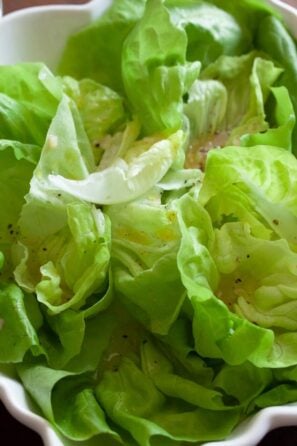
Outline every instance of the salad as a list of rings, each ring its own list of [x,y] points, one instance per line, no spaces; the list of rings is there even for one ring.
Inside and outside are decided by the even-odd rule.
[[[102,17],[69,39],[56,74],[39,62],[0,67],[0,364],[11,366],[42,413],[64,437],[91,446],[182,446],[226,438],[239,422],[263,408],[297,401],[297,159],[297,125],[297,46],[278,14],[261,0],[115,0]]]

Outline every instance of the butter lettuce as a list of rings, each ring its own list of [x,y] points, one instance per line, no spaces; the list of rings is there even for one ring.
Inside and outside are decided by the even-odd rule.
[[[252,146],[259,144],[273,145],[291,150],[292,146],[291,142],[295,119],[293,107],[288,91],[285,87],[272,87],[283,72],[270,61],[263,59],[260,53],[253,52],[239,57],[222,56],[204,70],[201,75],[201,79],[197,79],[190,88],[188,97],[184,107],[184,111],[190,122],[191,136],[191,143],[187,156],[187,165],[192,166],[198,165],[204,168],[205,158],[205,153],[214,147],[221,147],[232,145]],[[266,106],[269,102],[271,106],[271,113],[267,117]]]
[[[62,95],[62,90],[60,82],[48,69],[44,64],[19,64],[11,66],[1,66],[0,71],[0,119],[1,125],[0,138],[18,141],[24,143],[42,146],[51,120],[55,113]]]
[[[297,217],[296,104],[296,45],[272,8],[259,0],[208,0],[115,0],[102,16],[69,39],[56,77],[41,63],[0,66],[0,361],[4,370],[11,366],[31,398],[67,444],[81,443],[90,446],[179,446],[225,439],[242,420],[263,408],[296,400],[297,362]]]
[[[189,285],[195,310],[194,325],[197,349],[205,356],[223,357],[229,363],[240,362],[246,359],[261,367],[282,367],[294,364],[294,340],[296,333],[294,310],[296,305],[294,301],[295,265],[295,243],[291,229],[296,219],[293,188],[287,188],[287,181],[293,181],[296,165],[296,159],[286,151],[268,146],[264,147],[242,148],[232,147],[210,153],[207,162],[205,179],[200,194],[200,200],[208,210],[215,226],[212,243],[209,247],[203,242],[202,250],[208,247],[207,255],[215,261],[216,270],[219,275],[219,281],[214,284],[208,281],[198,294],[197,279]],[[207,332],[203,326],[214,326],[209,315],[217,313],[216,329],[212,338],[205,339],[202,334]],[[248,336],[249,343],[244,344],[242,336]],[[292,172],[290,176],[284,177],[283,171]],[[246,168],[249,162],[253,163],[253,168]],[[265,162],[267,175],[261,166]],[[219,186],[217,182],[218,175],[221,180]],[[218,199],[224,195],[226,200]],[[241,351],[237,347],[242,343]],[[204,271],[203,277],[208,277]],[[202,238],[196,237],[202,242]]]
[[[195,2],[188,0],[182,2],[178,0],[168,0],[164,3],[169,8],[171,17],[175,24],[185,29],[188,41],[187,48],[187,59],[193,61],[197,60],[201,61],[203,67],[213,62],[221,55],[239,55],[250,50],[252,45],[250,33],[242,25],[235,16],[214,5],[210,4],[212,2]]]
[[[90,174],[84,179],[68,179],[61,175],[53,174],[48,177],[52,189],[61,190],[70,195],[84,201],[100,204],[116,204],[130,201],[139,197],[145,194],[159,182],[169,170],[173,164],[177,155],[180,151],[184,141],[184,136],[182,130],[179,130],[168,137],[162,137],[162,135],[154,135],[141,140],[133,141],[130,147],[126,147],[125,143],[122,145],[123,153],[118,153],[114,160],[110,158],[106,168],[99,166],[98,170]],[[102,161],[106,161],[105,157]]]
[[[285,87],[281,86],[279,87],[271,87],[271,95],[272,93],[271,101],[269,102],[271,111],[270,118],[270,127],[264,132],[246,134],[240,137],[241,145],[248,146],[260,145],[264,144],[270,146],[282,147],[290,151],[292,150],[292,140],[296,119],[292,102],[288,91]]]
[[[112,270],[115,290],[124,305],[131,310],[133,315],[154,333],[166,334],[171,324],[177,318],[185,297],[185,291],[182,285],[176,261],[176,256],[180,241],[180,234],[177,222],[176,212],[170,207],[153,200],[142,200],[124,205],[110,206],[105,210],[111,221],[113,243],[111,254]]]
[[[97,83],[90,79],[85,79],[78,81],[68,76],[63,78],[63,92],[73,99],[76,104],[82,119],[85,130],[95,151],[98,146],[105,135],[112,133],[126,120],[126,114],[124,108],[123,99],[117,93],[105,86]]]
[[[112,3],[110,8],[97,20],[78,33],[70,37],[59,65],[59,73],[63,75],[69,75],[77,79],[90,78],[110,87],[119,92],[123,91],[123,82],[121,74],[121,57],[123,44],[126,38],[144,12],[145,0],[137,0],[133,2],[129,0],[117,0]],[[79,59],[80,63],[76,63]]]
[[[36,330],[42,325],[42,317],[34,297],[29,295],[24,295],[20,288],[12,284],[1,284],[0,291],[0,323],[1,325],[0,340],[1,349],[0,358],[1,363],[17,363],[23,360],[27,351],[31,349],[32,352],[36,352],[39,344],[38,338]]]
[[[143,368],[152,379],[158,389],[168,396],[173,398],[177,398],[198,407],[216,411],[232,411],[237,409],[239,413],[244,409],[247,413],[250,409],[248,404],[268,385],[272,382],[272,374],[270,370],[253,366],[252,364],[246,363],[242,366],[234,366],[224,365],[217,374],[212,382],[206,383],[200,378],[199,382],[190,379],[184,371],[176,367],[151,343],[146,343],[142,350],[142,356]],[[245,386],[241,386],[242,381],[245,381]]]
[[[148,446],[152,442],[151,437],[160,437],[160,444],[168,439],[186,441],[194,443],[198,441],[206,441],[211,438],[219,438],[227,434],[232,428],[238,419],[238,411],[224,411],[219,418],[216,413],[201,409],[192,409],[188,406],[170,401],[166,401],[163,394],[155,388],[150,378],[143,372],[129,359],[124,359],[116,373],[106,372],[101,382],[96,389],[96,394],[100,402],[112,420],[130,432],[140,446]],[[121,395],[120,403],[117,395]],[[186,423],[187,429],[183,429]]]
[[[296,43],[287,30],[281,21],[272,16],[268,16],[261,20],[256,37],[257,41],[257,46],[262,50],[266,52],[285,69],[279,83],[287,88],[289,92],[291,100],[293,104],[295,115],[297,112],[297,95],[295,87],[297,76],[297,56]],[[296,125],[292,137],[293,150],[296,155],[297,148],[297,136]]]
[[[38,146],[26,145],[16,141],[4,140],[0,140],[0,198],[1,202],[0,219],[0,251],[5,256],[4,266],[0,276],[3,280],[12,276],[12,272],[13,266],[11,249],[18,234],[18,221],[24,201],[24,196],[29,190],[29,185],[36,163],[38,159],[40,150]]]
[[[36,292],[38,300],[46,305],[52,313],[60,312],[71,307],[77,308],[84,305],[88,297],[95,292],[101,293],[106,289],[108,278],[110,232],[109,223],[100,210],[89,204],[74,201],[68,197],[51,190],[47,178],[47,173],[53,171],[60,172],[72,177],[80,178],[86,176],[94,161],[90,145],[75,112],[71,112],[71,102],[65,97],[61,102],[56,115],[49,130],[46,142],[39,162],[32,178],[30,190],[26,197],[18,224],[20,233],[15,249],[15,276],[17,283],[30,292]],[[71,149],[71,164],[67,159]]]
[[[249,223],[253,234],[267,239],[284,238],[294,248],[296,241],[293,228],[296,221],[295,179],[296,171],[296,158],[288,152],[278,148],[267,146],[257,146],[250,148],[243,148],[231,147],[221,152],[217,151],[212,152],[208,158],[207,169],[204,185],[201,191],[201,200],[208,210],[214,222],[220,226],[229,215],[233,219]],[[222,192],[225,198],[223,201],[219,200],[219,196]],[[216,181],[219,174],[220,184]]]
[[[123,46],[122,59],[122,72],[126,95],[135,114],[136,112],[143,125],[144,132],[149,134],[166,129],[177,131],[182,125],[182,98],[198,75],[200,67],[200,62],[186,63],[187,36],[185,32],[171,22],[170,15],[160,0],[152,0],[147,3],[144,15],[128,36]]]
[[[110,435],[117,439],[117,434],[109,427],[105,419],[105,415],[95,399],[95,395],[91,388],[91,379],[86,375],[76,375],[70,372],[52,369],[43,364],[32,364],[28,363],[18,367],[18,371],[25,387],[42,409],[44,413],[52,424],[58,426],[60,431],[69,438],[82,441],[91,438],[95,435]],[[72,396],[70,405],[69,397],[70,393]]]

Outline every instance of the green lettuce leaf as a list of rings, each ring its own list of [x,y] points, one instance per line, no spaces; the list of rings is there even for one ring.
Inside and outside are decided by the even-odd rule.
[[[43,148],[37,168],[35,172],[35,177],[41,181],[45,181],[45,177],[53,172],[58,172],[68,177],[77,179],[85,178],[89,172],[95,169],[95,163],[92,149],[86,134],[80,115],[74,102],[64,94],[55,115],[48,130]]]
[[[256,44],[258,48],[264,51],[268,54],[285,69],[279,81],[280,85],[284,86],[288,89],[295,113],[297,116],[297,94],[296,90],[297,72],[297,55],[296,44],[294,40],[286,29],[282,22],[275,17],[269,16],[263,19],[259,24],[258,32],[256,38]],[[295,126],[292,138],[293,153],[296,153],[297,149],[297,127]]]
[[[282,147],[291,151],[291,141],[295,120],[294,112],[288,92],[285,87],[271,88],[280,75],[281,70],[275,67],[272,62],[261,58],[257,52],[252,52],[246,55],[238,57],[223,56],[209,66],[202,72],[201,79],[195,81],[189,91],[189,96],[184,106],[184,111],[190,122],[191,138],[186,160],[186,167],[200,167],[204,170],[206,157],[209,150],[215,147],[222,147],[234,144],[245,146],[252,146],[258,144],[267,144]],[[268,116],[266,108],[270,111]],[[273,105],[272,94],[275,102]]]
[[[188,41],[187,46],[187,58],[191,61],[201,61],[202,66],[206,66],[213,62],[222,54],[229,55],[239,55],[250,50],[252,45],[250,33],[240,25],[234,16],[217,7],[206,2],[194,2],[191,0],[184,1],[174,0],[167,0],[165,3],[170,12],[171,19],[177,26],[185,29]]]
[[[69,39],[58,71],[63,77],[55,77],[41,64],[22,64],[0,67],[0,362],[14,366],[25,389],[66,444],[146,446],[171,446],[224,440],[241,420],[261,408],[296,400],[297,290],[297,160],[289,151],[296,152],[296,45],[269,5],[260,0],[200,0],[115,0],[99,19]]]
[[[163,444],[168,439],[191,442],[213,440],[223,438],[229,433],[238,419],[238,411],[225,411],[217,413],[213,411],[202,409],[193,410],[192,406],[173,400],[167,400],[156,388],[150,378],[129,359],[124,358],[116,372],[106,372],[102,380],[96,388],[96,394],[102,406],[111,419],[119,425],[128,430],[141,446],[148,446],[155,441],[159,444]],[[185,431],[184,425],[188,426]]]
[[[49,71],[44,64],[21,64],[2,66],[0,68],[0,138],[17,141],[29,144],[43,145],[48,128],[57,108],[62,96],[62,89],[61,82]]]
[[[210,387],[214,377],[215,372],[211,365],[208,365],[202,357],[198,355],[195,349],[195,344],[192,327],[192,312],[190,317],[186,317],[184,313],[173,323],[167,335],[162,337],[161,339],[167,352],[170,353],[170,358],[173,364],[175,364],[178,370],[182,370],[186,375],[190,374],[194,381],[206,387]],[[184,306],[184,312],[186,312]]]
[[[122,58],[122,73],[126,94],[133,110],[138,116],[143,126],[145,133],[148,134],[168,129],[175,132],[183,125],[182,115],[183,103],[182,98],[198,75],[200,67],[199,62],[187,63],[186,58],[187,37],[185,32],[180,28],[172,23],[169,13],[160,0],[148,0],[143,16],[129,35],[124,44]]]
[[[257,398],[255,402],[258,408],[262,408],[284,404],[292,403],[296,403],[296,390],[297,370],[296,365],[290,367],[277,369],[273,370],[274,382],[274,386],[270,388],[266,389],[264,393]]]
[[[258,146],[249,148],[228,147],[223,150],[210,152],[208,157],[205,180],[200,195],[201,202],[205,205],[216,225],[220,226],[228,216],[234,221],[238,220],[249,224],[253,235],[268,239],[285,238],[292,247],[296,244],[295,226],[297,222],[295,191],[295,179],[297,172],[297,165],[296,158],[288,152],[278,148],[269,146]],[[219,176],[220,182],[216,181]],[[224,196],[224,199],[218,198]]]
[[[269,88],[276,80],[282,71],[281,69],[275,67],[272,62],[264,59],[256,52],[254,51],[238,57],[222,56],[204,70],[201,76],[203,80],[210,80],[214,78],[222,83],[227,90],[228,96],[227,108],[224,123],[224,129],[232,131],[233,128],[241,125],[242,121],[246,120],[254,116],[263,119],[264,112],[263,107],[269,93]]]
[[[198,218],[191,223],[193,228],[187,224],[179,254],[180,271],[194,309],[193,326],[196,350],[205,357],[223,358],[227,363],[237,365],[247,360],[260,367],[286,367],[294,364],[295,360],[296,319],[295,314],[296,302],[294,301],[296,281],[294,228],[296,224],[296,209],[293,186],[288,189],[288,183],[294,185],[294,173],[297,167],[296,160],[290,153],[271,147],[260,146],[251,148],[226,148],[221,151],[213,151],[209,154],[204,181],[199,198],[209,212],[212,219],[211,223]],[[206,228],[212,228],[212,223],[218,228],[210,233],[210,238],[205,238]],[[195,242],[203,256],[190,254],[194,250]],[[189,214],[197,204],[193,201],[186,208]],[[216,271],[216,280],[211,279],[210,271]],[[190,231],[194,236],[193,241],[189,237]],[[284,171],[289,172],[289,176],[284,176]],[[244,342],[245,336],[250,342]]]
[[[179,273],[176,262],[176,255],[180,240],[180,235],[176,219],[176,213],[171,206],[166,206],[157,201],[152,200],[146,199],[132,202],[126,205],[115,205],[107,207],[105,211],[111,221],[112,233],[112,241],[111,263],[115,290],[124,305],[130,310],[131,314],[139,320],[153,332],[165,334],[178,315],[185,296],[184,289],[180,280]]]
[[[177,263],[182,280],[190,297],[192,293],[191,289],[196,290],[203,288],[210,290],[216,288],[219,278],[216,266],[209,252],[209,250],[214,241],[214,235],[211,221],[208,214],[200,205],[195,198],[188,193],[173,205],[176,207],[179,225],[182,236],[181,242],[177,256]]]
[[[225,405],[233,399],[233,403],[236,402],[243,407],[243,412],[246,414],[253,412],[257,400],[264,390],[265,391],[273,382],[273,372],[267,368],[259,367],[254,365],[249,362],[247,362],[237,366],[224,365],[216,376],[212,383],[215,389],[221,390],[225,398]]]
[[[263,0],[241,0],[240,5],[231,0],[208,0],[208,3],[216,5],[219,9],[224,11],[231,15],[238,24],[240,26],[241,32],[245,39],[249,44],[251,49],[258,46],[255,43],[259,25],[264,18],[272,16],[278,19],[282,20],[281,13],[271,4]]]
[[[36,332],[42,324],[42,317],[34,297],[23,294],[19,287],[14,284],[0,284],[0,323],[1,327],[0,332],[0,363],[17,363],[22,362],[26,353],[30,350],[34,353],[39,352],[39,340]]]
[[[116,318],[112,308],[105,311],[111,303],[111,300],[107,301],[105,309],[102,305],[105,299],[105,296],[98,301],[98,296],[94,296],[95,304],[85,310],[80,310],[76,311],[68,309],[58,314],[48,315],[43,310],[43,324],[39,324],[37,332],[39,345],[39,349],[35,351],[44,357],[51,368],[67,370],[76,373],[91,372],[95,372],[103,355],[109,344],[111,336],[115,328]],[[38,310],[38,303],[35,296],[31,298],[33,299]],[[101,304],[101,308],[98,308],[98,304]],[[30,313],[26,312],[31,315],[32,311],[30,308]],[[113,297],[111,293],[109,297]],[[39,308],[42,309],[40,303]]]
[[[296,402],[297,394],[296,384],[281,384],[276,386],[272,389],[265,392],[257,398],[255,402],[258,409],[268,408],[267,407],[283,405]]]
[[[268,101],[272,115],[268,121],[271,127],[264,132],[243,135],[240,139],[241,145],[247,146],[264,145],[282,147],[290,151],[292,150],[292,135],[296,120],[292,102],[288,90],[284,87],[271,87],[271,92],[274,98],[274,102]]]
[[[142,349],[142,364],[144,370],[152,379],[156,387],[166,395],[174,398],[178,398],[187,402],[195,406],[216,411],[232,409],[238,408],[247,413],[250,404],[253,399],[258,397],[261,393],[272,380],[272,374],[270,370],[258,368],[249,363],[234,367],[226,365],[222,366],[215,378],[207,384],[198,381],[187,373],[182,369],[182,364],[174,368],[173,364],[151,343],[145,343]]]
[[[69,75],[77,79],[90,78],[107,86],[119,92],[124,90],[121,72],[121,57],[123,44],[127,36],[143,13],[145,4],[145,0],[136,0],[132,2],[129,0],[115,0],[107,11],[101,17],[79,32],[71,36],[67,44],[59,66],[59,73],[63,75]]]
[[[204,135],[213,134],[222,127],[227,109],[228,95],[227,90],[223,83],[217,80],[208,79],[210,80],[196,80],[191,87],[189,91],[189,96],[184,108],[184,112],[190,121],[192,134],[194,138],[198,138]]]
[[[230,144],[236,142],[243,134],[250,133],[263,132],[269,128],[269,124],[266,120],[264,105],[270,93],[270,87],[273,85],[280,75],[282,69],[276,68],[272,62],[259,58],[255,58],[252,67],[249,79],[250,87],[250,92],[247,107],[243,115],[235,129],[231,133],[228,141]],[[236,109],[233,108],[233,117],[231,112],[232,119],[236,120]],[[233,96],[233,104],[236,99]],[[229,103],[231,106],[231,98]]]
[[[130,137],[134,138],[135,131],[128,126],[128,136],[124,131],[123,138],[120,144],[115,145],[116,155],[113,151],[105,157],[104,155],[97,171],[88,175],[87,178],[81,180],[69,179],[61,175],[49,175],[49,181],[53,189],[63,191],[78,199],[93,203],[102,204],[116,204],[130,201],[143,195],[159,182],[173,164],[178,153],[180,153],[184,142],[184,135],[181,130],[167,137],[160,135],[155,135],[141,139],[142,140],[132,141],[132,145],[127,147],[130,141]]]
[[[106,435],[110,435],[115,439],[120,438],[107,424],[104,413],[95,398],[92,388],[92,379],[86,374],[77,375],[73,373],[61,370],[52,369],[42,364],[23,363],[18,368],[18,372],[23,383],[26,389],[40,408],[49,421],[63,434],[69,438],[78,441],[86,440],[96,435],[103,435],[102,441]],[[97,440],[101,441],[100,436]]]
[[[44,354],[49,365],[58,369],[62,369],[72,358],[80,353],[85,333],[85,326],[86,326],[83,312],[76,312],[70,309],[54,316],[44,315],[43,325],[38,332],[38,338]]]
[[[49,315],[44,312],[43,324],[38,331],[38,336],[42,353],[45,357],[49,366],[58,369],[62,369],[77,373],[90,372],[95,372],[98,366],[102,356],[109,344],[111,335],[114,330],[116,321],[115,316],[111,309],[107,310],[112,301],[113,294],[107,292],[103,297],[97,295],[91,296],[95,303],[86,309],[76,311],[69,309],[57,314]]]
[[[296,274],[294,267],[296,260],[296,254],[290,250],[285,240],[278,240],[270,241],[253,238],[249,233],[248,227],[244,227],[241,223],[226,223],[217,233],[217,238],[214,248],[213,255],[216,260],[221,277],[220,283],[216,292],[219,297],[225,302],[230,310],[244,319],[250,321],[258,326],[274,331],[274,342],[270,350],[255,353],[250,357],[251,361],[260,367],[282,367],[294,364],[296,354],[294,340],[296,336],[297,323],[296,304],[294,297],[296,282]]]
[[[18,141],[4,139],[0,139],[0,152],[7,150],[14,154],[16,161],[22,160],[23,159],[35,165],[37,164],[40,156],[41,147],[31,144],[25,144]]]
[[[174,398],[178,398],[192,405],[211,410],[225,410],[229,408],[227,404],[224,403],[223,394],[216,390],[205,387],[198,382],[196,382],[181,374],[175,373],[173,365],[152,343],[148,342],[142,347],[142,361],[144,371],[150,376],[158,390],[167,396]],[[234,408],[235,403],[230,408]]]
[[[215,358],[223,358],[228,364],[237,365],[249,359],[255,349],[270,348],[273,341],[273,333],[265,330],[229,312],[227,306],[213,294],[218,287],[220,278],[218,269],[211,251],[215,240],[213,226],[208,214],[195,199],[189,194],[183,197],[178,204],[178,214],[182,237],[181,243],[177,258],[181,279],[185,287],[192,306],[193,328],[195,350],[204,357]],[[238,347],[248,335],[249,343],[243,343],[244,347]]]
[[[231,144],[249,146],[260,140],[265,144],[269,141],[273,145],[278,145],[288,149],[292,148],[290,142],[295,120],[291,102],[286,90],[275,90],[271,88],[281,73],[280,69],[275,67],[272,62],[261,58],[256,51],[249,54],[237,57],[222,56],[202,72],[201,79],[195,81],[189,91],[189,96],[184,106],[184,111],[190,122],[191,136],[190,146],[187,155],[187,167],[199,166],[204,168],[206,155],[208,151],[214,147],[223,147]],[[266,116],[265,106],[271,90],[275,97],[277,104],[276,116],[273,123],[270,123]]]
[[[34,166],[38,159],[40,150],[38,146],[28,145],[16,141],[0,140],[0,199],[1,203],[0,214],[0,249],[5,257],[5,263],[3,271],[0,274],[2,279],[11,278],[13,267],[11,255],[11,248],[18,234],[18,222],[21,210],[24,203],[24,197],[29,190],[30,180],[33,174]]]
[[[36,292],[38,300],[48,307],[50,312],[57,313],[71,307],[79,308],[85,304],[88,297],[95,292],[101,293],[106,291],[108,280],[110,230],[108,221],[100,209],[83,202],[75,201],[62,193],[51,190],[48,181],[48,174],[54,172],[60,173],[78,179],[87,175],[94,161],[90,145],[71,102],[65,97],[59,106],[56,116],[51,125],[41,157],[31,182],[31,187],[20,217],[18,242],[15,247],[15,279],[24,289]]]
[[[77,373],[92,372],[98,373],[101,367],[100,363],[104,357],[104,356],[110,345],[111,340],[118,325],[118,316],[114,306],[111,305],[108,309],[85,319],[85,327],[83,339],[79,349],[79,353],[74,356],[66,365],[67,370]],[[74,331],[72,336],[77,336]],[[83,313],[86,318],[86,310]],[[72,340],[72,344],[75,344]]]
[[[75,101],[79,112],[81,116],[84,128],[95,151],[101,140],[106,134],[113,133],[125,120],[126,116],[123,104],[123,99],[116,93],[107,87],[97,83],[90,79],[85,79],[78,81],[68,76],[62,79],[64,92]]]

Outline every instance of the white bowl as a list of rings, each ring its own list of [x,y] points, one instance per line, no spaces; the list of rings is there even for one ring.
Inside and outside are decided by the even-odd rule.
[[[29,8],[12,13],[0,19],[0,65],[27,61],[43,61],[51,68],[55,68],[65,45],[68,36],[100,16],[107,8],[113,0],[93,0],[86,4],[78,6],[73,5],[37,7]],[[10,413],[18,420],[40,434],[46,446],[68,446],[79,444],[61,437],[48,422],[38,415],[38,410],[30,400],[23,388],[14,375],[9,366],[0,366],[0,398]],[[239,425],[226,440],[217,442],[205,443],[204,446],[255,446],[265,435],[270,430],[282,426],[297,425],[297,403],[288,405],[267,408],[262,410]],[[282,14],[287,24],[297,39],[297,9],[287,5],[277,0],[269,0]],[[86,446],[89,442],[79,442],[80,446]]]

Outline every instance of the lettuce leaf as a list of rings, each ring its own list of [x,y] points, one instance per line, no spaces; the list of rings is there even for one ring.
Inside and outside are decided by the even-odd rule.
[[[40,150],[38,146],[23,144],[17,141],[0,140],[0,199],[1,203],[0,214],[0,248],[5,258],[4,270],[0,273],[2,279],[11,278],[13,267],[11,253],[11,248],[18,234],[18,222],[21,210],[24,203],[24,197],[29,190],[29,186],[35,165],[38,159]]]
[[[296,254],[290,250],[287,243],[283,240],[270,241],[257,239],[250,236],[248,229],[239,223],[226,223],[217,234],[217,241],[214,248],[214,254],[221,276],[221,280],[216,293],[228,306],[230,310],[244,319],[250,321],[258,326],[274,331],[274,343],[270,352],[262,351],[261,355],[255,352],[249,360],[261,367],[277,367],[293,365],[296,352],[292,342],[296,335],[296,303],[293,297],[296,284],[294,267]]]
[[[295,116],[288,92],[284,87],[273,88],[272,86],[283,71],[274,66],[273,62],[263,59],[256,51],[249,54],[237,57],[222,56],[204,70],[201,75],[201,79],[196,80],[190,89],[188,98],[184,106],[184,111],[190,122],[191,139],[186,162],[187,167],[198,166],[204,168],[206,155],[209,150],[215,147],[224,147],[232,144],[237,145],[252,146],[258,143],[274,145],[290,150],[292,133],[295,122]],[[274,115],[267,116],[265,105],[271,97],[271,92],[276,102]]]
[[[271,127],[264,132],[243,135],[240,139],[241,145],[247,146],[264,145],[282,147],[290,151],[292,150],[292,135],[296,120],[292,102],[288,90],[282,86],[280,87],[271,87],[271,91],[274,101],[267,102],[269,103],[271,112],[268,121]]]
[[[34,353],[38,352],[39,341],[38,340],[37,331],[43,323],[41,314],[37,304],[33,296],[24,295],[19,287],[14,284],[0,284],[0,319],[1,323],[0,336],[0,363],[21,363],[29,349]]]
[[[63,90],[69,97],[73,99],[77,106],[79,112],[81,116],[84,127],[90,141],[95,151],[103,137],[110,133],[114,133],[118,126],[124,122],[126,117],[122,98],[116,93],[107,87],[97,83],[90,79],[85,79],[78,81],[68,76],[62,79],[63,85]]]
[[[126,141],[118,147],[119,150],[123,149],[123,153],[119,152],[117,157],[109,157],[108,164],[101,169],[90,174],[84,179],[78,180],[65,178],[64,175],[49,175],[49,181],[52,188],[69,194],[78,199],[93,203],[101,204],[116,204],[130,201],[139,197],[146,193],[161,180],[173,164],[177,154],[183,145],[184,139],[183,133],[181,130],[167,137],[161,137],[164,135],[154,135],[137,141],[125,149]],[[106,163],[106,158],[102,157],[102,162]]]
[[[267,146],[258,146],[249,148],[228,147],[221,151],[212,151],[208,157],[205,180],[200,195],[201,201],[207,208],[214,222],[220,226],[225,216],[232,216],[233,219],[249,223],[253,235],[268,239],[285,238],[292,247],[296,244],[295,227],[296,221],[295,178],[297,171],[296,158],[288,152],[278,148]],[[223,201],[218,197],[224,195]],[[220,183],[216,180],[220,176]]]
[[[148,446],[152,443],[151,437],[163,444],[168,439],[191,442],[204,441],[223,438],[228,434],[238,419],[238,411],[229,411],[219,412],[219,417],[217,412],[200,409],[193,410],[191,406],[172,400],[166,401],[163,395],[156,388],[150,378],[129,359],[124,357],[117,372],[106,371],[102,380],[96,388],[96,394],[102,406],[114,422],[128,430],[141,446]],[[188,426],[185,432],[184,425]]]
[[[14,140],[22,143],[42,146],[51,120],[55,113],[62,96],[62,88],[61,83],[48,69],[44,64],[21,64],[2,66],[0,68],[0,124],[1,122],[0,138],[10,140]]]
[[[197,381],[180,367],[175,367],[153,344],[148,342],[142,347],[142,359],[143,369],[152,379],[156,387],[166,395],[173,398],[177,398],[199,407],[216,411],[225,410],[223,411],[238,409],[247,412],[250,410],[249,406],[252,400],[260,394],[272,380],[272,373],[267,369],[258,368],[249,363],[245,363],[240,366],[230,366],[226,365],[222,366],[213,380],[206,384],[201,381]]]
[[[259,48],[268,54],[285,69],[280,79],[280,84],[287,88],[289,92],[291,100],[293,104],[295,115],[297,114],[297,95],[295,85],[296,87],[297,73],[297,56],[296,43],[287,30],[281,21],[273,16],[266,17],[260,22],[256,38],[256,43]],[[296,154],[297,146],[297,128],[295,126],[292,138],[293,153]]]
[[[167,0],[165,3],[169,10],[172,20],[177,26],[185,29],[188,41],[187,46],[187,58],[191,61],[200,61],[204,67],[215,61],[220,55],[239,55],[250,50],[252,45],[250,33],[245,29],[241,25],[235,17],[222,9],[210,4],[210,2],[194,2],[190,0],[182,2],[178,0]]]
[[[294,299],[296,254],[292,228],[295,224],[294,188],[288,188],[288,181],[292,182],[297,165],[295,158],[289,153],[273,147],[258,147],[249,148],[230,147],[222,150],[209,153],[205,176],[199,199],[210,213],[212,222],[208,224],[208,233],[213,223],[217,228],[206,238],[206,227],[197,217],[190,228],[188,223],[179,255],[183,282],[186,287],[194,309],[193,329],[197,351],[204,356],[223,358],[227,363],[237,365],[247,360],[260,367],[286,367],[294,364],[295,358],[296,319],[294,313],[296,305]],[[189,250],[193,251],[195,241],[201,254],[195,256],[189,254]],[[216,271],[216,280],[211,279],[210,271]],[[193,202],[186,207],[191,209],[198,205]],[[194,242],[189,239],[190,230],[194,236]],[[288,176],[283,175],[284,171],[292,173]],[[188,259],[192,259],[192,263],[187,266]],[[249,343],[243,341],[244,337],[249,339]],[[252,163],[253,167],[248,167],[247,163]]]
[[[90,78],[111,88],[119,92],[124,90],[121,72],[121,56],[123,44],[126,38],[144,11],[145,0],[136,0],[132,2],[129,0],[115,0],[107,11],[101,17],[79,32],[70,37],[62,56],[58,70],[60,74],[72,76],[76,79]],[[108,40],[105,36],[109,36]],[[79,59],[80,63],[76,63]]]
[[[278,20],[282,19],[280,12],[272,5],[262,0],[242,0],[239,8],[236,3],[231,0],[208,0],[208,2],[214,4],[219,8],[227,12],[235,18],[240,25],[243,32],[247,39],[253,40],[258,30],[259,23],[266,17],[272,16],[278,19]]]
[[[68,99],[64,98],[59,106],[56,116],[51,125],[41,157],[33,176],[29,193],[26,197],[26,203],[23,207],[19,223],[20,234],[15,249],[15,279],[26,290],[36,292],[38,300],[47,306],[50,312],[57,313],[71,307],[80,308],[94,292],[100,293],[105,292],[108,281],[110,230],[108,221],[100,210],[87,203],[76,201],[61,193],[52,190],[48,183],[48,174],[53,171],[79,179],[87,175],[94,162],[91,148],[76,113]],[[71,152],[70,162],[67,161]]]
[[[176,261],[176,254],[180,240],[180,235],[176,219],[176,213],[172,207],[163,205],[159,202],[147,199],[132,202],[126,205],[115,205],[105,208],[106,213],[110,218],[112,230],[112,241],[111,262],[115,291],[122,302],[130,311],[132,315],[139,320],[154,333],[166,334],[171,324],[177,317],[184,300],[185,292],[180,279]]]
[[[85,374],[77,375],[73,373],[61,370],[52,369],[43,364],[36,364],[30,363],[21,364],[18,368],[18,372],[26,389],[41,409],[49,421],[56,427],[66,436],[71,439],[83,441],[91,438],[95,435],[110,435],[117,440],[118,436],[107,424],[104,413],[96,400],[93,392],[91,388],[92,384],[91,378]]]
[[[296,304],[297,269],[296,201],[297,167],[295,156],[296,108],[296,45],[271,8],[259,0],[241,0],[240,5],[229,0],[136,0],[115,0],[102,17],[70,38],[60,65],[61,78],[53,76],[41,63],[0,67],[0,318],[0,362],[15,364],[22,383],[42,412],[63,437],[65,444],[79,441],[90,445],[165,446],[193,444],[224,439],[242,419],[263,407],[291,402],[296,398],[297,313]]]
[[[122,57],[122,74],[126,93],[133,110],[138,116],[142,123],[145,134],[153,133],[167,129],[175,131],[182,127],[182,113],[183,103],[182,98],[198,75],[200,67],[199,62],[186,63],[186,57],[187,37],[185,32],[171,22],[170,15],[160,0],[148,0],[144,15],[129,35],[124,43]]]

